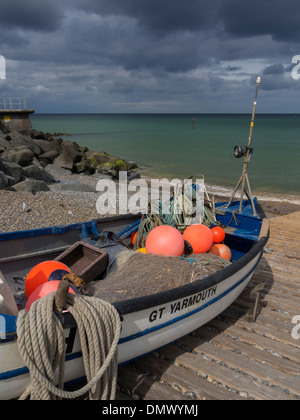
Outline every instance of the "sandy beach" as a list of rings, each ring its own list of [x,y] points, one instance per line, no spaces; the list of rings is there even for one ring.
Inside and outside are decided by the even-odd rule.
[[[96,209],[96,201],[100,193],[94,192],[76,191],[76,185],[81,184],[96,188],[98,180],[96,177],[84,175],[73,175],[61,177],[56,177],[58,181],[72,184],[75,191],[61,191],[57,189],[57,184],[51,184],[49,192],[38,192],[34,194],[26,192],[20,192],[0,191],[0,233],[32,229],[36,229],[67,224],[80,223],[96,219],[101,218]],[[258,199],[262,205],[268,217],[272,218],[276,216],[288,214],[300,210],[300,201],[297,197],[268,195],[258,196]],[[226,201],[230,196],[230,190],[225,190],[221,188],[206,186],[210,196],[214,193],[216,201]]]

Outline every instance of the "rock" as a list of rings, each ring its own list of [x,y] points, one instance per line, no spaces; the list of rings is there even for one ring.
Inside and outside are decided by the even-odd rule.
[[[81,173],[85,173],[90,172],[92,175],[95,171],[95,169],[91,167],[90,161],[84,158],[82,158],[82,160],[74,165],[74,169],[76,173],[80,174]]]
[[[118,179],[118,172],[115,170],[110,170],[105,173],[110,176],[114,179]]]
[[[3,171],[0,171],[0,180],[3,185],[4,183],[5,188],[8,184],[8,179],[6,175]]]
[[[6,186],[2,178],[0,176],[0,190],[2,190],[6,189]]]
[[[138,165],[134,162],[130,162],[132,161],[128,162],[128,170],[133,170],[138,168]]]
[[[34,157],[34,153],[26,146],[20,146],[22,147],[17,147],[14,149],[8,149],[3,153],[2,157],[21,166],[27,166],[32,163]]]
[[[58,166],[52,165],[54,164],[50,164],[46,166],[45,169],[47,172],[53,175],[60,176],[67,176],[72,174],[72,172],[70,170],[64,169]]]
[[[17,184],[13,187],[16,191],[29,192],[33,193],[43,191],[50,191],[50,189],[47,184],[43,181],[35,180],[26,180]]]
[[[46,140],[47,138],[47,134],[44,133],[40,131],[33,130],[33,136],[32,134],[33,139],[41,139]]]
[[[48,183],[55,183],[56,181],[52,175],[43,169],[40,168],[34,165],[33,165],[23,168],[23,172],[26,177],[28,178],[32,178],[36,180],[40,180],[45,182]]]
[[[24,146],[28,148],[37,156],[41,154],[41,150],[31,137],[22,135],[21,133],[17,131],[12,131],[14,132],[10,132],[6,137],[6,141],[7,139],[9,142],[9,146],[10,148],[14,148]]]
[[[52,164],[55,159],[56,158],[58,157],[60,152],[57,150],[54,150],[47,152],[40,155],[39,157],[39,161],[42,166],[45,167],[49,164]]]
[[[4,172],[7,176],[8,175],[15,179],[15,183],[17,183],[21,181],[23,174],[23,170],[21,166],[13,162],[8,161],[1,158],[0,159],[0,171]]]
[[[8,175],[6,175],[7,179],[8,182],[7,187],[11,187],[16,184],[15,179],[12,177]]]
[[[54,165],[62,168],[67,169],[71,171],[73,170],[74,162],[73,158],[72,157],[66,149],[62,150],[59,156],[55,159],[53,163]]]
[[[60,183],[62,184],[57,184],[52,187],[54,190],[61,191],[87,192],[96,192],[96,191],[95,187],[91,186],[91,185],[75,183]]]
[[[91,168],[96,169],[99,167],[102,168],[102,166],[106,164],[110,159],[108,155],[104,152],[98,153],[90,151],[89,151],[85,154],[87,161],[88,159]]]
[[[9,143],[6,139],[1,136],[0,137],[0,153],[2,149],[2,151],[3,151],[9,147]]]
[[[54,160],[53,164],[62,168],[71,170],[72,171],[75,164],[81,161],[81,160],[84,156],[85,155],[81,152],[75,149],[72,143],[68,141],[64,141],[61,146],[62,146],[62,148],[59,156]]]
[[[4,174],[4,172],[0,171],[0,178],[5,186],[6,187],[12,187],[15,183],[15,179],[12,177],[8,175]]]
[[[34,140],[34,142],[41,150],[41,154],[55,151],[59,154],[56,155],[59,155],[61,148],[59,141],[57,139],[49,141],[44,139],[36,139],[38,140]]]
[[[115,167],[114,169],[118,171],[127,171],[129,169],[129,165],[128,164],[125,160],[121,159],[118,159],[115,163]]]
[[[75,142],[71,143],[70,141],[66,140],[67,141],[64,140],[61,145],[62,151],[65,150],[69,153],[72,158],[74,163],[79,163],[84,156],[84,153],[80,150],[80,146]]]
[[[40,168],[44,168],[43,167],[39,161],[35,156],[32,162],[32,164],[33,164]]]
[[[127,171],[129,168],[129,163],[124,160],[119,158],[111,157],[107,157],[106,155],[106,161],[97,165],[95,169],[99,172],[104,172],[111,171],[111,170],[119,172],[120,171]]]
[[[129,172],[128,172],[127,176],[127,180],[130,181],[135,179],[139,179],[141,178],[141,174],[137,172],[131,171]]]

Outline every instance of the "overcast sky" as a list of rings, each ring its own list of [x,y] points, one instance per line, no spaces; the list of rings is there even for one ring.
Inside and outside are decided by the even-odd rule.
[[[25,0],[1,0],[0,17],[0,54],[6,59],[6,80],[0,80],[0,97],[27,97],[28,105],[40,113],[51,112],[132,112],[251,113],[255,91],[255,81],[258,75],[263,76],[257,111],[262,112],[300,113],[300,80],[292,78],[292,58],[300,53],[300,0],[294,0]]]

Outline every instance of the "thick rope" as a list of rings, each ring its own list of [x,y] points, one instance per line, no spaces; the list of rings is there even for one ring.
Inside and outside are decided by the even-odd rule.
[[[90,399],[99,400],[114,400],[116,391],[118,366],[118,355],[117,348],[121,330],[120,316],[114,307],[109,303],[96,298],[69,294],[65,308],[72,314],[77,324],[82,349],[84,367],[86,374],[87,384],[79,390],[72,392],[63,390],[65,362],[65,339],[61,323],[53,311],[55,296],[54,292],[32,304],[29,313],[25,310],[20,312],[17,324],[18,344],[20,353],[30,372],[32,383],[19,399],[29,398],[35,400],[76,399],[89,392]]]

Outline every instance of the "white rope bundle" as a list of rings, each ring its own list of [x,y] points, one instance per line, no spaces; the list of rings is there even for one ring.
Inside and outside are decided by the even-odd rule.
[[[115,399],[117,380],[118,359],[117,348],[121,330],[121,324],[119,315],[115,308],[110,304],[97,298],[73,295],[69,293],[65,307],[73,316],[78,326],[84,365],[87,379],[87,384],[78,391],[71,392],[63,390],[64,378],[65,350],[65,339],[62,325],[53,311],[55,292],[32,304],[29,313],[25,310],[20,312],[17,324],[18,342],[19,350],[30,372],[32,383],[19,399],[25,399],[30,395],[30,400],[76,399],[89,392],[90,399],[101,400],[111,400]],[[59,369],[58,388],[54,383],[56,370]]]

